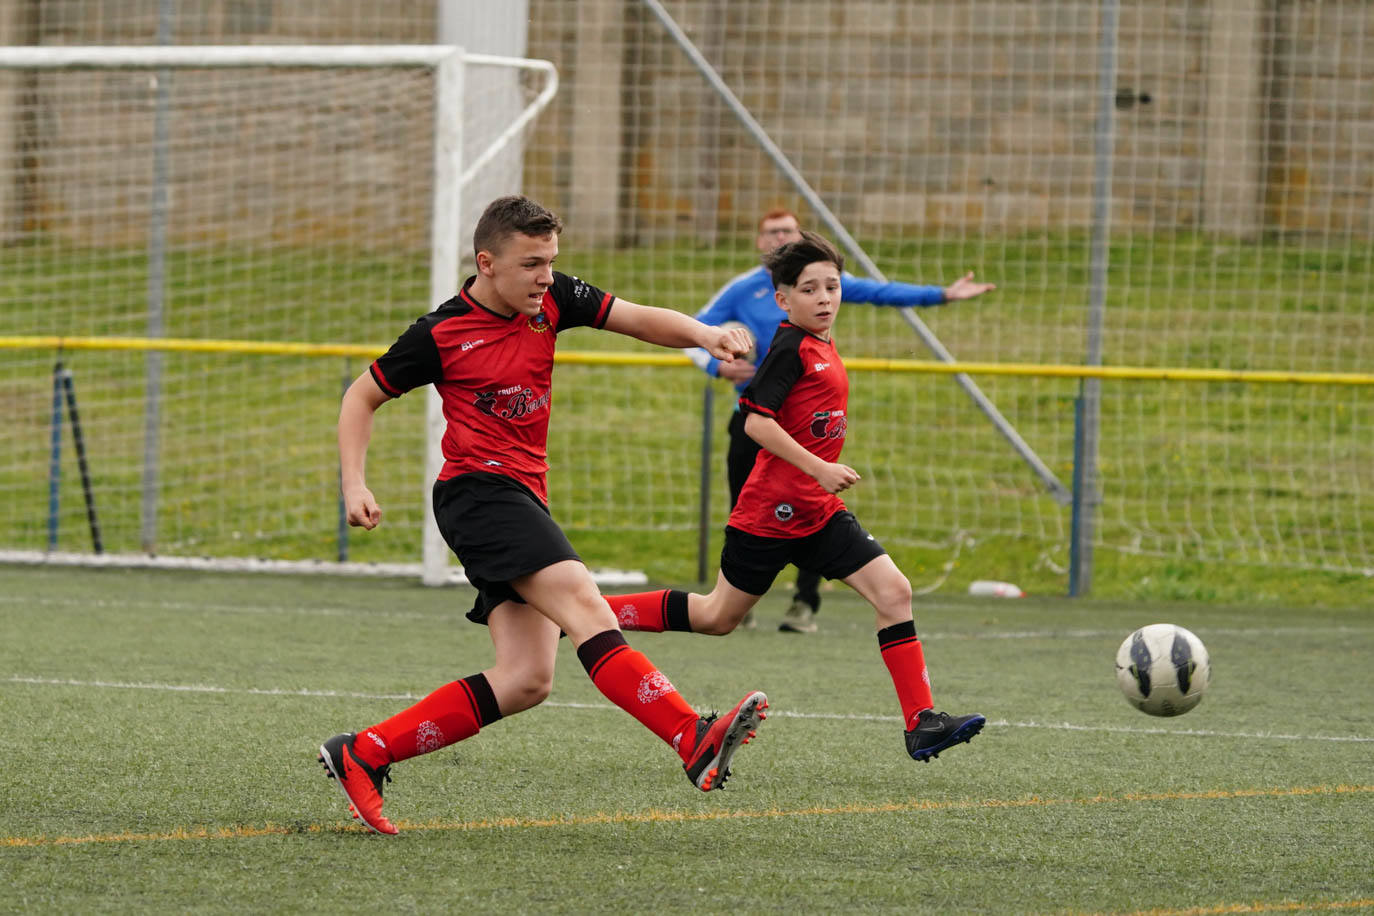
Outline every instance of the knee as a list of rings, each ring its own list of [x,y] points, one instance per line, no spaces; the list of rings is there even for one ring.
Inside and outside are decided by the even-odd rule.
[[[693,632],[705,635],[712,635],[723,636],[733,631],[738,626],[738,621],[727,619],[720,613],[716,612],[708,615],[704,614],[698,619],[693,619]]]
[[[508,670],[504,672],[491,672],[489,678],[497,692],[498,703],[504,715],[510,715],[536,706],[545,701],[551,693],[553,681],[553,670],[549,669],[523,667],[517,670]]]
[[[876,602],[880,611],[894,612],[908,617],[913,594],[909,580],[903,575],[899,573],[886,581],[878,591]]]
[[[512,706],[511,712],[529,709],[542,703],[549,697],[552,687],[552,677],[547,678],[532,678],[519,681],[513,684],[508,699]]]
[[[705,635],[723,636],[732,632],[738,625],[744,614],[733,615],[718,595],[714,594],[707,596],[692,595],[691,622],[693,632]]]

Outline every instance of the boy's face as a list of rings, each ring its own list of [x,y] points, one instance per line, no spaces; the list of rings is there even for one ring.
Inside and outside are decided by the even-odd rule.
[[[785,310],[791,323],[825,340],[829,340],[832,326],[841,302],[841,281],[840,270],[833,262],[819,261],[807,265],[800,273],[795,284],[791,286],[779,287],[776,292],[776,299],[780,307]]]
[[[540,238],[517,233],[508,237],[496,252],[482,250],[476,259],[479,273],[487,282],[487,288],[496,294],[480,301],[489,308],[504,313],[516,312],[531,316],[538,314],[542,310],[543,296],[553,283],[552,268],[558,253],[558,238],[554,233]]]

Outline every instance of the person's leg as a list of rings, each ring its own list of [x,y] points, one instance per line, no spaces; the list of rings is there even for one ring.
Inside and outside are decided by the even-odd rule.
[[[795,595],[778,628],[781,632],[804,633],[815,633],[818,628],[814,618],[818,612],[820,603],[819,586],[821,576],[817,571],[798,567]]]
[[[720,787],[729,775],[729,763],[736,749],[751,738],[760,721],[766,717],[767,698],[761,691],[750,692],[723,720],[703,719],[686,702],[669,680],[641,653],[628,646],[609,605],[600,594],[586,567],[578,561],[562,561],[511,582],[512,586],[533,606],[555,623],[569,637],[595,686],[607,697],[677,751],[692,782],[704,791]]]
[[[708,595],[672,589],[604,597],[624,629],[657,632],[669,630],[717,635],[728,634],[741,625],[763,594],[767,592],[778,574],[790,561],[795,540],[756,536],[727,525],[722,549],[716,586]]]
[[[911,611],[912,594],[909,582],[888,555],[882,554],[843,580],[874,606],[880,655],[892,679],[903,713],[906,746],[913,759],[928,762],[949,746],[968,741],[982,729],[986,719],[978,714],[955,717],[934,711],[931,684],[920,641],[916,632]]]
[[[730,507],[732,511],[738,501],[739,495],[756,461],[761,448],[758,443],[744,432],[744,414],[737,409],[732,415],[728,428],[727,473],[730,496]],[[739,623],[744,629],[753,629],[757,626],[751,607]]]
[[[476,735],[481,728],[542,702],[550,691],[559,636],[558,627],[531,607],[508,600],[493,610],[487,620],[496,653],[495,663],[486,670],[443,685],[413,705],[361,731],[336,736],[321,746],[320,758],[330,776],[337,779],[355,816],[376,832],[398,832],[382,812],[382,783],[390,780],[389,769],[393,763],[432,752]]]
[[[761,596],[746,593],[727,582],[723,572],[719,572],[715,588],[710,594],[690,593],[682,590],[670,589],[624,595],[603,596],[616,615],[622,629],[651,632],[679,631],[716,635],[728,634],[741,624]]]

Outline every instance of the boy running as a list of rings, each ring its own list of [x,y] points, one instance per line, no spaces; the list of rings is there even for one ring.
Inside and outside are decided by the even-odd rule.
[[[890,673],[903,714],[906,750],[914,760],[928,761],[950,746],[971,740],[986,724],[983,715],[952,716],[935,712],[927,669],[914,625],[910,584],[875,538],[864,530],[837,495],[857,483],[861,475],[839,460],[847,429],[848,376],[830,335],[841,300],[842,255],[822,236],[803,231],[800,238],[763,256],[776,290],[776,302],[788,314],[773,338],[769,352],[739,400],[746,433],[763,447],[728,521],[717,584],[709,595],[667,590],[606,598],[624,629],[726,634],[735,628],[789,563],[847,583],[874,606],[880,655]]]
[[[436,522],[478,593],[468,619],[488,626],[496,658],[490,668],[440,687],[411,707],[373,726],[335,736],[320,746],[320,761],[345,794],[352,814],[374,832],[396,834],[398,829],[382,813],[382,787],[392,764],[469,738],[484,727],[541,703],[550,693],[560,634],[567,634],[596,688],[675,750],[692,784],[705,792],[725,784],[734,752],[754,735],[769,703],[761,691],[750,692],[724,717],[700,717],[645,656],[629,647],[596,584],[547,508],[546,455],[555,338],[560,331],[579,326],[603,328],[666,347],[701,346],[726,362],[749,349],[744,333],[713,328],[675,311],[637,305],[553,269],[562,223],[556,215],[527,198],[512,195],[490,203],[473,233],[477,271],[454,297],[417,321],[350,386],[343,399],[338,429],[344,501],[349,523],[370,530],[381,522],[381,510],[365,482],[364,464],[376,409],[409,390],[434,383],[442,399],[446,428],[442,441],[444,464],[432,491]]]

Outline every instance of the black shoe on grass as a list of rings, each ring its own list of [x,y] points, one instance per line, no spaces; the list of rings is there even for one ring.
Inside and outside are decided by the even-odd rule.
[[[967,742],[980,732],[986,721],[984,716],[976,714],[954,717],[942,712],[937,713],[930,708],[919,713],[915,728],[904,732],[907,751],[914,760],[925,762],[934,759],[942,751],[956,744]]]

